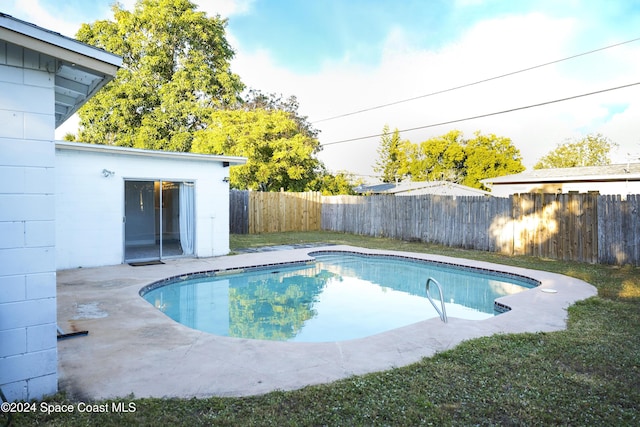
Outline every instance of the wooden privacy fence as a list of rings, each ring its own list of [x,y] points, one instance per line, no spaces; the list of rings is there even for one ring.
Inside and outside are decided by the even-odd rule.
[[[511,201],[505,198],[437,196],[439,195],[407,196],[376,195],[367,197],[359,196],[328,196],[323,198],[322,229],[405,240],[416,240],[466,248],[493,251],[509,245],[512,239],[509,235],[497,235],[497,239],[488,232],[495,219],[509,218],[511,213]]]
[[[640,267],[640,195],[628,195],[624,201],[619,195],[598,196],[598,220],[597,229],[598,251],[598,262],[605,264],[632,264]]]
[[[278,192],[231,191],[230,198],[230,232],[241,234],[249,233],[253,234],[260,233],[294,231],[307,231],[320,230],[322,211],[322,197],[320,192],[306,192],[302,193]]]
[[[640,195],[617,196],[590,194],[519,194],[509,198],[440,196],[434,195],[404,196],[379,195],[373,196],[322,196],[318,193],[291,193],[231,192],[230,227],[232,233],[249,233],[324,230],[435,243],[449,246],[519,255],[528,255],[592,263],[640,265]]]
[[[407,197],[377,196],[363,198],[356,195],[348,199],[326,201],[323,213],[323,229],[410,240],[417,240],[449,246],[519,255],[528,255],[586,262],[598,262],[596,195],[575,194],[521,194],[509,198],[432,196],[428,195]]]
[[[555,259],[595,263],[640,265],[640,195],[628,195],[625,201],[619,196],[588,194],[533,194],[527,193],[505,198],[436,196],[432,195],[410,196],[333,196],[323,197],[322,229],[327,230],[421,241],[471,249],[501,252],[506,254],[539,256]]]
[[[597,238],[598,214],[597,210],[598,194],[539,194],[527,193],[511,196],[512,208],[511,223],[505,227],[500,224],[495,224],[494,232],[508,232],[512,229],[513,243],[512,249],[504,248],[503,252],[519,255],[529,255],[564,260],[571,260],[594,263],[598,262],[598,242]]]

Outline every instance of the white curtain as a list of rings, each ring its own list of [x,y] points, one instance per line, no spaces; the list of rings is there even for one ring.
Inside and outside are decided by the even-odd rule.
[[[194,253],[194,236],[195,232],[194,217],[194,183],[186,182],[181,182],[179,189],[180,212],[179,216],[180,224],[180,241],[184,255],[190,255]]]

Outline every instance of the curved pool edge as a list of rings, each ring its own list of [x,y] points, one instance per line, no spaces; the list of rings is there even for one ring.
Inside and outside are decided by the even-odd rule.
[[[169,260],[163,265],[145,267],[115,266],[96,269],[65,270],[58,275],[59,325],[67,330],[75,328],[91,331],[87,337],[59,342],[60,385],[71,394],[93,399],[123,397],[132,393],[137,397],[179,397],[242,396],[264,393],[275,390],[291,390],[314,384],[325,383],[355,375],[403,366],[448,349],[466,340],[498,333],[547,332],[566,329],[567,308],[574,303],[598,294],[596,288],[586,282],[557,274],[470,260],[416,253],[377,250],[348,246],[330,246],[237,255],[204,259],[185,259]],[[498,299],[512,310],[489,319],[472,321],[450,318],[446,325],[438,319],[431,319],[365,338],[331,343],[294,343],[221,337],[193,330],[170,319],[139,296],[141,287],[167,277],[207,270],[225,270],[282,261],[313,261],[312,253],[324,249],[331,251],[355,251],[368,254],[389,254],[523,275],[540,282],[538,287]],[[78,316],[78,308],[86,304],[94,304],[105,316],[95,318]],[[545,293],[540,289],[555,289],[557,293]]]

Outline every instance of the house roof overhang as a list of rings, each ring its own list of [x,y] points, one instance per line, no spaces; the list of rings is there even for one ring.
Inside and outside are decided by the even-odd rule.
[[[630,163],[628,164],[618,164],[603,166],[566,168],[546,169],[539,169],[516,174],[484,179],[480,180],[483,184],[490,185],[535,184],[570,183],[619,182],[640,181],[640,163]]]
[[[52,57],[55,61],[46,64],[48,71],[55,74],[55,127],[59,126],[71,116],[90,98],[107,83],[115,77],[117,71],[122,65],[122,58],[113,54],[27,22],[15,18],[0,12],[0,39],[15,45]]]
[[[242,165],[247,162],[247,158],[236,156],[214,155],[179,152],[149,150],[125,147],[61,141],[56,141],[55,146],[57,150],[66,150],[90,152],[117,155],[122,155],[168,159],[215,162],[219,162],[226,166]]]
[[[454,195],[458,196],[469,195],[491,195],[489,192],[482,190],[447,181],[416,181],[404,182],[396,183],[386,183],[371,185],[365,185],[357,187],[353,190],[361,194],[369,193],[374,194],[399,194],[410,195],[414,194]]]

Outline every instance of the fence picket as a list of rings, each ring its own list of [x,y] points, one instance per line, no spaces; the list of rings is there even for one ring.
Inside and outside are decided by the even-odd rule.
[[[519,194],[506,198],[476,197],[471,196],[459,197],[431,195],[405,196],[376,195],[372,196],[323,196],[319,193],[273,193],[230,191],[230,232],[238,234],[272,232],[325,230],[426,242],[517,255],[528,255],[593,263],[640,265],[640,195],[617,196],[589,194]]]

